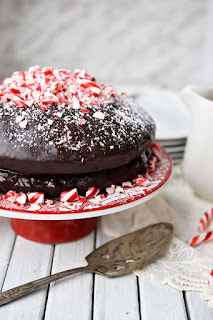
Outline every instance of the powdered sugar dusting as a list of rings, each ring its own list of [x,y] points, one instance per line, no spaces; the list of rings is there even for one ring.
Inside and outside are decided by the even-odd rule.
[[[102,103],[99,99],[95,105],[87,104],[82,104],[81,109],[74,109],[70,103],[66,104],[61,104],[55,102],[48,106],[46,110],[41,110],[39,103],[33,103],[30,107],[16,106],[12,100],[6,103],[0,105],[0,141],[1,145],[0,154],[0,158],[5,156],[14,159],[14,161],[26,159],[40,164],[49,161],[57,163],[60,157],[61,168],[63,169],[63,160],[72,161],[72,166],[75,162],[81,164],[79,172],[74,166],[70,169],[69,173],[90,172],[86,167],[89,159],[104,158],[121,153],[126,153],[135,150],[134,159],[144,150],[141,150],[146,142],[154,138],[155,126],[151,117],[131,99],[124,96],[116,96]],[[35,167],[32,166],[28,172],[20,170],[20,172],[33,173],[52,173],[52,171],[41,170],[40,172],[34,172]],[[3,166],[3,168],[15,171],[13,168]],[[122,156],[117,166],[122,165]],[[104,169],[96,167],[96,171]],[[56,173],[67,173],[62,171]],[[99,115],[94,118],[94,114]],[[100,164],[104,166],[104,161]],[[52,170],[46,166],[48,170]]]

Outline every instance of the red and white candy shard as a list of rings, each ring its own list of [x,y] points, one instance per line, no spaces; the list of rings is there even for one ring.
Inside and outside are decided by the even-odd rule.
[[[162,154],[161,150],[159,146],[155,141],[151,146],[151,149],[153,153],[157,158],[158,161],[161,161],[162,159]]]
[[[16,202],[17,195],[16,192],[10,191],[6,193],[4,197],[5,199],[13,203]]]
[[[89,113],[89,110],[84,108],[81,108],[81,112],[84,113]]]
[[[106,195],[104,194],[99,194],[101,195],[96,195],[95,198],[97,204],[98,202],[98,204],[106,198]]]
[[[121,186],[117,185],[116,184],[115,192],[118,193],[124,193],[124,190]]]
[[[60,201],[63,202],[70,202],[78,200],[79,196],[78,198],[78,192],[76,188],[73,189],[68,191],[66,191],[62,192],[60,196]]]
[[[122,185],[123,189],[125,187],[132,188],[133,186],[131,182],[129,181],[125,181],[127,182],[123,182]]]
[[[107,187],[106,190],[107,194],[111,195],[112,194],[115,192],[115,187],[113,184],[111,187]]]
[[[98,188],[93,186],[94,187],[91,187],[87,190],[86,195],[86,199],[89,199],[95,197],[100,191]]]
[[[103,113],[99,111],[98,111],[94,113],[93,116],[94,117],[100,120],[103,120],[105,116],[104,113]]]
[[[19,122],[19,124],[18,124],[20,128],[25,129],[26,128],[28,123],[27,120],[22,120],[24,121]]]
[[[44,204],[44,193],[40,192],[31,192],[27,194],[28,201],[31,203]]]
[[[53,205],[54,204],[54,200],[50,199],[46,199],[45,202],[45,204],[49,205]]]
[[[23,116],[17,116],[16,119],[16,123],[20,123],[21,121],[25,119],[25,117]]]
[[[134,184],[135,182],[138,186],[138,184],[142,186],[145,186],[146,187],[150,185],[150,181],[148,179],[142,178],[134,178],[133,181]]]
[[[26,194],[21,192],[21,193],[18,194],[16,200],[17,203],[22,205],[26,204],[27,200],[27,195]]]
[[[60,70],[49,67],[40,68],[39,66],[35,66],[24,72],[14,72],[12,76],[3,80],[0,95],[0,102],[4,103],[12,101],[17,107],[30,107],[34,103],[39,104],[42,111],[47,110],[47,106],[53,103],[67,104],[71,105],[73,109],[80,109],[82,104],[95,105],[99,100],[101,104],[109,100],[117,95],[110,85],[105,85],[96,81],[95,78],[89,75],[86,70],[79,70],[72,75],[69,70],[60,69]]]

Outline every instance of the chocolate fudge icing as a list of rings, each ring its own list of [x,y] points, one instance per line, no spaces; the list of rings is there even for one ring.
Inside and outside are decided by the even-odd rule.
[[[115,168],[126,164],[138,157],[142,153],[149,148],[154,140],[155,130],[155,125],[151,117],[140,107],[130,99],[122,96],[118,96],[111,101],[106,103],[102,106],[99,105],[85,106],[89,112],[84,115],[85,124],[80,124],[79,121],[82,117],[81,109],[72,109],[70,105],[62,106],[58,104],[51,104],[44,112],[40,109],[38,104],[34,104],[29,108],[22,107],[11,104],[0,104],[0,168],[22,173],[35,174],[79,174],[98,171]],[[26,128],[20,128],[16,122],[17,117],[23,117],[27,122]],[[104,120],[96,119],[92,114],[101,109],[105,116]],[[57,113],[60,113],[61,118],[57,118]]]
[[[105,192],[105,188],[113,184],[121,185],[123,181],[128,181],[135,177],[140,173],[145,173],[147,166],[147,162],[151,153],[149,149],[140,157],[132,161],[126,165],[121,166],[117,168],[104,170],[103,171],[87,173],[78,175],[36,175],[22,174],[5,170],[0,170],[0,192],[5,193],[11,189],[17,192],[25,192],[23,193],[41,191],[45,193],[45,197],[56,198],[65,190],[70,189],[77,188],[80,194],[84,195],[88,188],[92,186],[98,187],[101,191]]]

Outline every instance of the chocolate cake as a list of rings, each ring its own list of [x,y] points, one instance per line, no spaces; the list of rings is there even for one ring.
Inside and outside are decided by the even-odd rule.
[[[59,70],[46,67],[42,69],[37,66],[31,68],[26,72],[15,72],[11,77],[4,79],[0,92],[0,192],[4,193],[11,189],[17,192],[24,192],[37,191],[44,192],[47,197],[59,197],[62,191],[77,188],[80,193],[85,193],[88,187],[95,186],[102,190],[112,184],[119,184],[123,181],[130,180],[140,173],[145,172],[150,154],[150,147],[154,141],[155,131],[155,125],[151,117],[131,99],[124,94],[119,94],[110,86],[99,83],[85,71],[77,70],[72,74],[66,70]]]

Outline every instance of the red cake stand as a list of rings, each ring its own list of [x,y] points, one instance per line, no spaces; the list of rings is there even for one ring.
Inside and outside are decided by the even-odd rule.
[[[90,233],[96,227],[97,217],[125,210],[136,206],[143,203],[152,198],[161,192],[169,178],[172,170],[172,162],[167,152],[162,148],[162,160],[157,163],[155,172],[150,175],[149,179],[152,183],[147,187],[134,187],[127,190],[123,193],[116,193],[109,195],[99,203],[94,199],[90,199],[83,203],[76,202],[70,203],[63,203],[57,200],[52,204],[32,204],[20,205],[4,199],[0,200],[0,216],[11,218],[11,224],[14,231],[19,235],[27,239],[38,242],[53,244],[67,242],[79,239]]]

